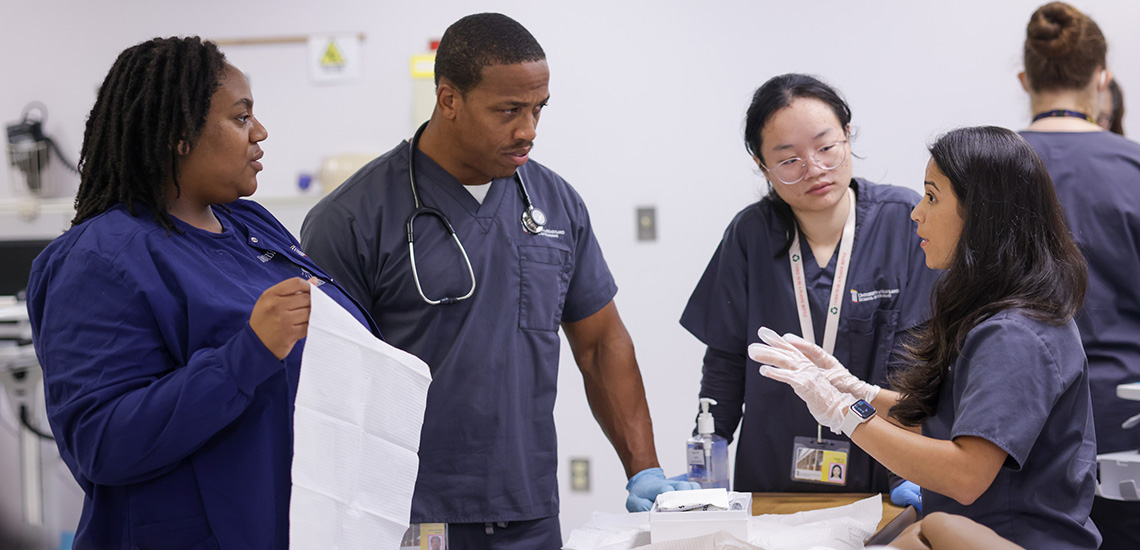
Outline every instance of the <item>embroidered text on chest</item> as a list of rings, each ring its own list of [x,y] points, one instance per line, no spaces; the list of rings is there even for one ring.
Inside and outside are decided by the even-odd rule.
[[[860,303],[877,300],[894,298],[900,291],[900,289],[886,289],[874,290],[866,292],[860,292],[855,289],[850,289],[851,303]]]

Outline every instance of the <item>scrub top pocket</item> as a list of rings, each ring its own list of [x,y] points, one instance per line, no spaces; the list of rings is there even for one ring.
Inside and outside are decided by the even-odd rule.
[[[558,331],[570,278],[570,251],[550,246],[519,245],[520,276],[519,325],[522,330]]]
[[[847,320],[849,358],[844,364],[852,373],[870,383],[879,384],[885,382],[885,370],[892,349],[900,315],[898,310],[876,310],[867,318],[851,318]]]

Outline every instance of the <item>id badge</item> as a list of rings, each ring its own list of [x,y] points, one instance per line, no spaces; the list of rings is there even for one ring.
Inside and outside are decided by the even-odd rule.
[[[400,546],[400,550],[447,550],[449,547],[447,539],[447,523],[422,523],[420,524],[412,524],[405,533]]]
[[[814,438],[810,437],[796,437],[794,441],[791,474],[791,480],[798,481],[816,483],[835,486],[845,486],[847,481],[847,471],[850,442]]]

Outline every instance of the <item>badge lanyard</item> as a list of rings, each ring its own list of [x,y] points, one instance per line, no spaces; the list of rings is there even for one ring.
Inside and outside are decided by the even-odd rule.
[[[834,353],[839,318],[843,303],[842,296],[848,274],[856,224],[854,192],[848,187],[849,208],[841,239],[835,274],[828,304],[823,344],[822,348],[830,354]],[[789,260],[792,273],[796,303],[803,338],[808,341],[814,343],[814,330],[808,298],[798,228],[789,250]]]
[[[856,224],[854,191],[850,187],[846,190],[849,198],[849,208],[841,239],[834,278],[826,312],[826,321],[822,347],[828,354],[834,354],[839,318],[843,303],[842,296],[849,270]],[[789,252],[789,259],[792,275],[797,311],[801,327],[802,338],[814,344],[814,331],[807,291],[798,228],[796,228]],[[817,430],[817,439],[822,440],[820,426]]]

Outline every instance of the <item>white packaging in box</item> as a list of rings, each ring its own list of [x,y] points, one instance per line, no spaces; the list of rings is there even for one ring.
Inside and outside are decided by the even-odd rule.
[[[650,531],[652,543],[697,537],[722,531],[728,532],[740,540],[749,541],[749,518],[751,517],[752,497],[751,493],[729,492],[723,489],[666,492],[660,495],[649,513]],[[684,511],[662,511],[690,507],[698,508]],[[727,502],[727,509],[718,509],[714,506],[722,505]],[[714,505],[708,509],[703,509],[705,504]]]
[[[1135,501],[1140,500],[1140,490],[1140,454],[1136,451],[1123,451],[1098,455],[1099,479],[1096,490],[1097,495],[1112,500]]]

